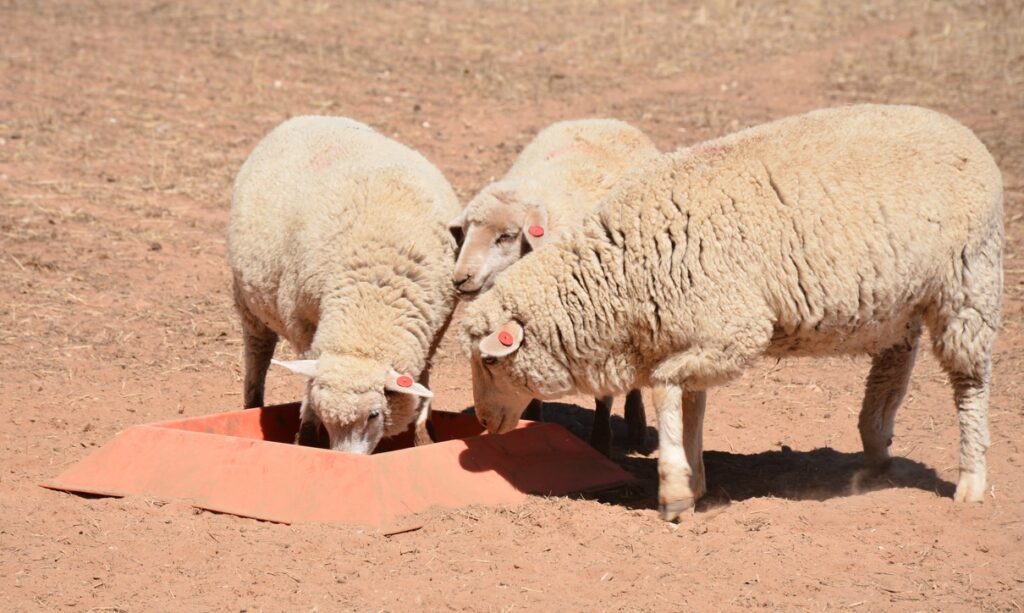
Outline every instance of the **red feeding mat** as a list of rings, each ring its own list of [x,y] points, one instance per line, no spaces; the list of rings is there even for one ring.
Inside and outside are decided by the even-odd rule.
[[[42,487],[53,489],[110,496],[144,495],[164,499],[184,499],[198,508],[276,522],[325,521],[381,525],[392,524],[397,518],[436,506],[453,508],[474,504],[495,505],[520,501],[527,494],[559,495],[606,488],[632,481],[631,475],[558,425],[521,421],[517,429],[499,436],[486,435],[473,415],[435,411],[432,415],[436,444],[411,448],[411,434],[383,440],[374,455],[365,456],[292,445],[299,424],[298,403],[129,427],[111,441]]]

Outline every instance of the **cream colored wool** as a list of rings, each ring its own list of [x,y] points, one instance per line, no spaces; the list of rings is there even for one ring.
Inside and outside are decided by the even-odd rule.
[[[420,154],[358,122],[343,118],[306,116],[284,122],[263,138],[243,165],[236,180],[228,233],[229,260],[233,271],[236,303],[243,322],[246,351],[245,407],[262,405],[265,373],[279,336],[289,341],[300,355],[318,359],[303,405],[303,424],[320,420],[331,435],[331,446],[368,453],[380,438],[404,431],[418,414],[419,399],[403,394],[383,394],[390,369],[425,382],[429,362],[455,306],[451,282],[456,246],[445,225],[459,210],[457,198],[442,174]],[[379,434],[367,421],[370,410],[383,411]]]
[[[625,122],[609,119],[584,119],[558,122],[544,129],[527,145],[504,177],[482,189],[452,222],[454,232],[465,234],[456,270],[455,284],[465,293],[487,290],[499,273],[529,250],[578,227],[610,191],[618,180],[633,168],[657,156],[659,152],[650,139],[639,130]],[[544,228],[546,234],[539,238],[531,237],[526,230],[534,223]],[[512,239],[504,245],[500,244],[500,238]]]
[[[534,248],[578,227],[611,190],[615,183],[631,169],[657,156],[659,151],[650,139],[638,129],[624,122],[610,119],[581,119],[555,123],[541,131],[523,150],[505,177],[485,187],[452,223],[453,230],[463,238],[453,280],[460,296],[467,298],[490,287],[497,275]],[[631,390],[627,396],[625,414],[631,442],[635,447],[644,445],[647,426],[640,390]],[[597,398],[591,444],[607,454],[611,443],[610,415],[613,396]],[[543,236],[530,236],[530,226],[542,228]]]
[[[579,230],[514,265],[467,310],[459,334],[473,357],[476,410],[492,431],[503,431],[531,397],[551,399],[571,393],[614,394],[638,385],[653,385],[660,430],[660,507],[663,518],[674,519],[705,492],[700,438],[706,389],[732,380],[760,356],[872,355],[873,361],[859,423],[868,466],[880,469],[887,464],[896,410],[906,390],[922,324],[929,329],[936,356],[951,377],[960,425],[960,474],[955,499],[980,501],[986,488],[987,411],[992,347],[999,325],[1002,286],[1003,198],[1001,175],[987,149],[968,129],[945,115],[917,107],[863,105],[818,111],[770,123],[660,157],[623,180]],[[510,348],[497,343],[496,330],[508,331],[516,340]]]

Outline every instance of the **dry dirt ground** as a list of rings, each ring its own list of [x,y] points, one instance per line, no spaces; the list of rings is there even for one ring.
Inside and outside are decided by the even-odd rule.
[[[546,607],[579,610],[781,609],[1018,610],[1024,607],[1024,328],[1024,8],[1018,0],[998,2],[872,0],[865,2],[591,2],[333,2],[0,2],[0,593],[3,610],[505,610]],[[996,156],[1006,181],[1005,325],[998,344],[991,412],[990,491],[983,505],[953,505],[957,437],[950,389],[931,355],[923,354],[899,417],[895,453],[902,457],[886,480],[861,482],[856,422],[866,359],[766,363],[710,395],[706,434],[709,499],[677,526],[660,522],[655,514],[656,456],[615,450],[615,458],[641,478],[639,486],[595,498],[534,498],[518,507],[429,512],[418,531],[389,537],[357,526],[267,524],[150,499],[86,499],[37,487],[129,425],[233,409],[241,403],[239,331],[229,298],[223,238],[233,175],[261,135],[291,114],[322,113],[357,117],[421,151],[445,171],[463,199],[504,171],[535,131],[558,119],[603,114],[634,122],[668,150],[786,114],[855,101],[913,102],[948,112],[975,130]],[[443,344],[433,382],[442,409],[461,410],[472,403],[468,367],[451,337]],[[273,372],[268,401],[297,399],[300,383]],[[561,416],[578,430],[592,415],[587,398]]]

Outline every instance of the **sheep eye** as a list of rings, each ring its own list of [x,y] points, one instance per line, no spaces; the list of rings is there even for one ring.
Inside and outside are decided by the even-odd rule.
[[[380,411],[376,410],[374,410],[369,413],[368,419],[371,420],[378,418],[380,415]]]
[[[488,366],[496,364],[497,360],[497,358],[492,356],[488,356],[482,358],[483,363]]]
[[[516,235],[509,233],[505,233],[498,236],[496,240],[497,243],[502,244],[507,243],[515,239]]]

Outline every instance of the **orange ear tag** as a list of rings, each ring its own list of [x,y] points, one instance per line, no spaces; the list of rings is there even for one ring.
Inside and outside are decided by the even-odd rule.
[[[396,381],[397,385],[401,387],[407,388],[412,386],[414,382],[410,376],[406,375],[402,375],[398,377],[397,376]]]
[[[514,338],[512,334],[506,331],[501,331],[498,335],[498,342],[504,346],[508,347],[512,346],[514,342]]]
[[[539,238],[544,236],[545,232],[544,228],[539,225],[533,225],[528,228],[528,233],[535,238]]]

